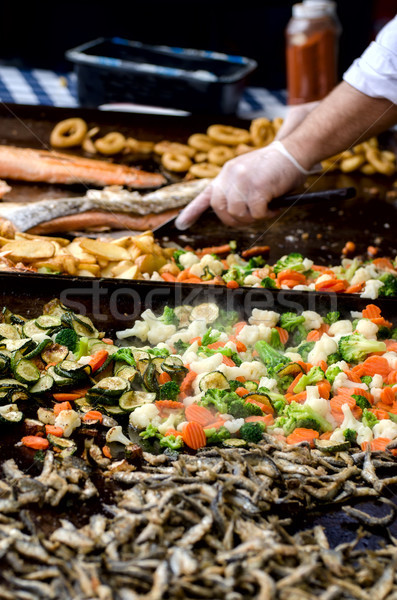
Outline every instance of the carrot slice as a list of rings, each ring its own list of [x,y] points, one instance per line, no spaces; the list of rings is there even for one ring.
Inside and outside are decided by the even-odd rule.
[[[161,274],[162,279],[164,279],[164,281],[171,282],[175,282],[176,280],[176,276],[168,272],[165,272]]]
[[[221,348],[223,348],[225,346],[226,342],[222,342],[218,341],[220,342],[215,342],[206,346],[210,349],[215,350]]]
[[[65,401],[58,404],[54,405],[53,411],[56,416],[62,411],[66,410],[70,410],[73,408],[72,407],[70,403],[71,402]]]
[[[388,340],[384,340],[384,342],[388,351],[397,351],[397,341],[389,339]]]
[[[155,406],[160,410],[176,410],[183,409],[185,405],[181,402],[170,400],[157,400],[159,401],[155,401]]]
[[[332,431],[329,431],[322,433],[319,438],[320,439],[325,440],[329,440],[333,432]]]
[[[72,393],[57,393],[53,394],[53,397],[57,402],[72,401],[76,400],[85,396],[85,394],[86,390],[82,393],[78,392]]]
[[[393,440],[386,438],[379,437],[374,439],[370,442],[370,450],[373,451],[382,451],[386,450],[387,445]],[[367,440],[361,444],[362,451],[363,450],[364,452],[367,448],[368,444]]]
[[[189,269],[185,269],[179,273],[176,278],[176,281],[180,282],[185,280],[189,278],[190,277],[190,273]]]
[[[288,436],[287,436],[286,440],[288,444],[296,444],[304,441],[308,441],[313,448],[314,446],[314,439],[319,439],[319,432],[315,430],[311,429],[301,428],[297,428]]]
[[[290,385],[287,389],[287,393],[289,394],[293,394],[293,391],[295,387],[296,386],[303,375],[303,373],[299,373],[294,379]]]
[[[112,456],[109,447],[106,445],[102,447],[102,452],[104,455],[106,457],[110,459],[112,458]]]
[[[238,381],[241,383],[245,383],[246,379],[244,376],[237,376],[236,379]]]
[[[167,373],[165,372],[163,372],[159,374],[158,379],[159,384],[162,385],[172,380],[171,376]]]
[[[287,343],[289,336],[289,335],[288,331],[283,328],[279,327],[276,327],[277,332],[278,331],[281,343],[284,345]]]
[[[395,391],[390,387],[386,387],[382,389],[380,396],[381,401],[385,404],[388,405],[393,405],[393,404],[395,400]]]
[[[234,280],[231,280],[227,282],[226,287],[230,289],[236,289],[240,287],[240,286],[238,282]]]
[[[387,375],[386,379],[386,381],[388,384],[392,384],[392,385],[397,383],[397,370],[393,370]]]
[[[362,364],[365,371],[365,375],[368,375],[372,377],[376,374],[380,375],[385,379],[389,374],[392,369],[389,365],[387,359],[381,356],[374,355],[367,358]]]
[[[236,346],[237,353],[238,352],[245,352],[247,351],[247,347],[242,342],[237,340],[236,336],[231,335],[230,337],[229,335],[229,341],[233,342]]]
[[[364,284],[362,283],[358,283],[348,287],[345,291],[345,293],[356,294],[354,293],[359,293],[363,290]]]
[[[46,434],[49,435],[49,434],[53,435],[57,437],[62,437],[63,435],[63,431],[62,427],[53,426],[53,425],[46,424],[45,427]]]
[[[219,419],[215,421],[204,427],[204,429],[214,429],[212,428],[218,429],[224,425],[226,421],[223,419],[219,418]]]
[[[320,332],[317,330],[313,329],[308,332],[306,340],[309,342],[315,342],[319,340],[321,336]]]
[[[46,439],[39,436],[25,436],[21,439],[21,443],[25,446],[36,450],[44,450],[48,449],[49,445],[49,441]]]
[[[189,447],[196,450],[202,447],[206,447],[206,438],[203,426],[196,422],[189,422],[183,429],[182,437],[185,444]]]
[[[193,371],[189,371],[186,375],[181,384],[180,387],[181,392],[189,393],[191,391],[191,387],[193,383],[197,376],[197,375],[198,374]]]
[[[88,421],[95,420],[99,422],[101,424],[103,420],[103,416],[101,412],[95,410],[91,410],[84,414],[82,418],[83,421]]]
[[[306,283],[306,278],[303,274],[291,269],[284,269],[278,273],[277,278],[278,282],[284,284],[286,280],[287,281],[293,281],[296,283],[293,285],[297,285],[298,283],[302,284]]]
[[[307,392],[305,391],[303,391],[297,394],[292,394],[288,400],[289,403],[293,402],[302,403],[306,400],[307,396]]]
[[[181,433],[181,432],[175,429],[171,428],[166,431],[164,435],[167,436],[174,435],[175,437],[183,435]]]
[[[94,372],[100,368],[105,362],[108,356],[108,354],[107,350],[99,350],[93,354],[88,364],[91,368],[93,373]]]
[[[106,344],[110,345],[114,345],[114,343],[112,339],[110,338],[102,338],[102,340],[101,341]]]
[[[368,304],[365,309],[362,310],[362,314],[363,318],[367,318],[369,319],[376,318],[381,316],[381,309],[377,306],[373,304]]]
[[[274,424],[274,419],[272,415],[268,414],[264,416],[255,416],[255,415],[245,418],[245,422],[262,422],[266,424],[268,426],[270,426]]]
[[[192,422],[196,422],[203,426],[208,425],[215,420],[214,414],[206,408],[197,404],[192,404],[185,408],[185,414],[187,421]]]
[[[378,420],[390,419],[390,417],[388,413],[389,412],[378,407],[374,408],[369,409],[369,411],[373,413]]]
[[[330,396],[331,388],[331,384],[326,380],[323,381],[316,384],[319,392],[320,397],[325,399],[328,400]]]
[[[246,395],[247,395],[248,391],[246,388],[242,387],[238,387],[237,389],[236,387],[235,393],[242,397]]]
[[[197,254],[202,256],[208,254],[227,254],[231,252],[231,249],[230,244],[224,244],[222,245],[203,248],[197,251]]]
[[[224,355],[222,357],[222,363],[226,365],[227,366],[231,367],[235,367],[236,365],[232,359]]]

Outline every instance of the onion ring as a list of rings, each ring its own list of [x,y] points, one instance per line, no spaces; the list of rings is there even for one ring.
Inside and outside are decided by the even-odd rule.
[[[99,133],[99,127],[92,127],[87,133],[84,138],[82,142],[82,147],[84,151],[90,154],[96,154],[97,151],[94,143],[92,139],[92,137],[93,137]]]
[[[376,173],[376,170],[374,166],[368,163],[366,163],[360,168],[360,172],[366,175],[372,175]]]
[[[165,153],[182,154],[191,158],[195,155],[195,150],[187,145],[176,142],[171,142],[166,140],[162,140],[164,141],[159,142],[154,145],[154,153],[162,155]]]
[[[235,157],[235,152],[231,148],[227,146],[220,145],[214,147],[209,150],[208,155],[208,162],[217,165],[222,166],[229,160]]]
[[[175,172],[185,172],[189,170],[192,165],[192,162],[189,157],[184,154],[173,152],[166,152],[161,156],[161,161],[163,165],[167,170]]]
[[[148,141],[141,141],[131,137],[126,138],[126,149],[133,153],[142,154],[146,154],[144,155],[151,154],[154,150],[154,146],[155,146],[154,142]]]
[[[53,147],[62,148],[76,146],[82,142],[87,132],[87,124],[82,118],[69,118],[56,124],[50,135],[50,142]]]
[[[118,132],[110,132],[103,137],[98,139],[94,143],[97,150],[102,154],[109,155],[116,154],[120,152],[124,149],[126,141],[124,135]]]
[[[339,165],[340,171],[347,173],[354,171],[361,167],[366,161],[366,157],[362,154],[358,154],[351,157],[342,159]]]
[[[226,125],[214,124],[207,129],[207,133],[210,138],[216,142],[222,144],[227,145],[236,146],[242,143],[248,143],[250,140],[250,134],[247,130],[231,126]]]
[[[256,149],[255,147],[248,144],[239,144],[235,149],[235,155],[238,156],[252,151]]]
[[[394,174],[395,170],[395,166],[394,162],[390,161],[382,152],[375,148],[371,148],[370,150],[367,150],[366,155],[367,160],[376,170],[378,172],[385,175],[390,175]]]
[[[188,139],[188,145],[198,151],[207,152],[217,144],[207,135],[200,133],[196,133],[191,135]]]
[[[250,132],[252,140],[255,146],[260,147],[266,146],[270,144],[273,140],[275,136],[273,125],[269,119],[262,117],[252,120],[250,127]]]
[[[212,164],[204,162],[199,164],[193,164],[189,169],[189,173],[193,175],[198,178],[213,178],[217,176],[222,168],[217,165]]]
[[[203,151],[199,151],[195,154],[194,159],[194,161],[197,163],[207,162],[208,160],[208,153]]]

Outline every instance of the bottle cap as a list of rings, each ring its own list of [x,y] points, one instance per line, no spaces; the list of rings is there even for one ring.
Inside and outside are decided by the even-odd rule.
[[[327,12],[327,14],[332,14],[332,15],[336,14],[336,2],[332,0],[303,0],[303,4],[307,6],[322,5]]]
[[[327,3],[321,2],[316,3],[300,3],[292,5],[292,16],[295,18],[319,18],[330,15],[329,7],[327,7]]]

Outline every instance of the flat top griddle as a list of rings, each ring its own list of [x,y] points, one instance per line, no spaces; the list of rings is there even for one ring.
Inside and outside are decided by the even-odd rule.
[[[357,197],[338,204],[296,206],[280,211],[278,216],[254,227],[247,227],[240,231],[221,226],[216,218],[203,218],[187,232],[179,234],[173,233],[172,240],[183,245],[187,243],[200,247],[221,243],[235,238],[243,249],[255,244],[270,245],[269,261],[277,260],[283,254],[299,250],[302,254],[323,264],[340,259],[342,249],[346,241],[350,240],[356,243],[357,253],[365,255],[368,245],[378,246],[383,254],[395,256],[397,252],[397,241],[393,231],[396,212],[396,201],[386,199],[386,192],[392,188],[394,178],[380,175],[368,177],[358,173],[344,174],[335,172],[309,178],[305,188],[311,191],[353,186],[358,190]],[[189,135],[196,132],[205,132],[208,125],[218,122],[249,128],[250,122],[233,117],[199,116],[180,117],[113,112],[90,109],[13,105],[3,104],[0,108],[0,143],[33,148],[49,148],[49,137],[54,124],[67,117],[79,116],[85,119],[90,127],[98,125],[103,133],[116,130],[139,139],[157,141],[164,139],[186,142]],[[70,186],[39,184],[29,184],[11,181],[12,190],[4,199],[10,201],[33,201],[46,198],[81,194],[85,189],[81,186]],[[182,178],[164,171],[158,161],[136,156],[124,156],[116,160],[149,170],[162,171],[171,184]],[[389,131],[382,139],[386,147],[397,148],[396,135]],[[70,153],[81,154],[78,149],[71,149]]]

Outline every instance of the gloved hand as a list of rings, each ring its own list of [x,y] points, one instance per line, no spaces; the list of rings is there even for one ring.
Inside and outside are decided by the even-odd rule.
[[[271,144],[269,146],[247,153],[228,161],[223,167],[219,174],[206,189],[181,212],[176,221],[176,227],[183,230],[191,226],[199,217],[205,209],[211,206],[220,220],[227,225],[238,228],[273,215],[268,209],[268,204],[271,199],[278,197],[301,185],[306,178],[291,161]]]

